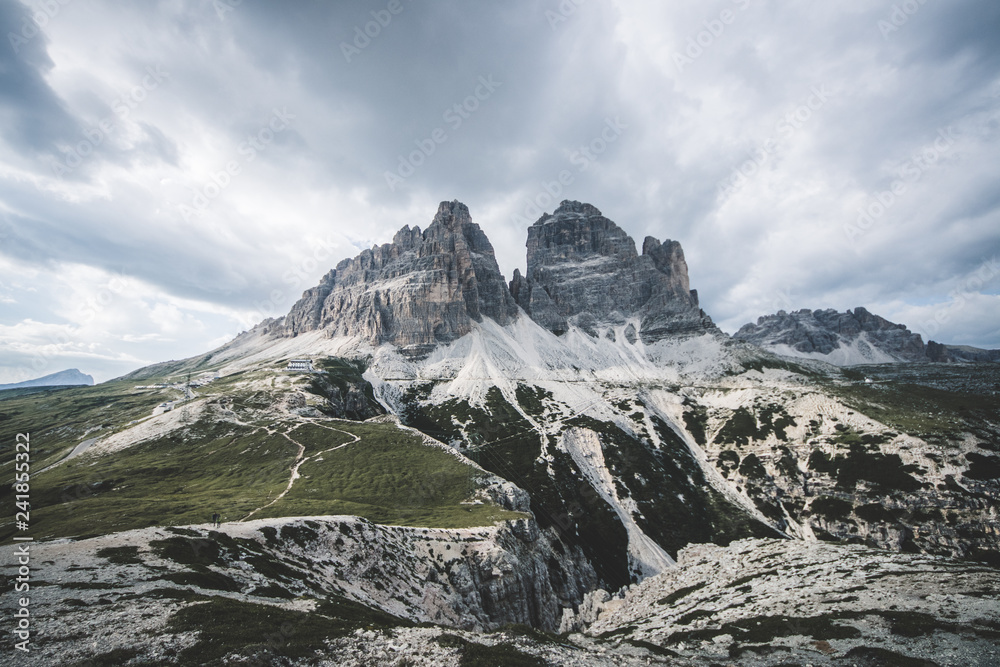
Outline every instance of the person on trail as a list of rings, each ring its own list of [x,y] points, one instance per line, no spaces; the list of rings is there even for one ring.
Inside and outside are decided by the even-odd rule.
[[[213,513],[212,518],[212,522],[213,526],[217,528],[220,527],[220,517],[219,513]]]

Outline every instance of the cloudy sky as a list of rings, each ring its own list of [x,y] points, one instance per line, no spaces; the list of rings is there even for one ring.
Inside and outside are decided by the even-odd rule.
[[[338,260],[385,241],[404,224],[427,226],[441,200],[462,200],[494,243],[505,276],[524,265],[525,228],[564,197],[593,203],[640,242],[645,235],[681,240],[704,308],[727,332],[776,309],[864,307],[939,341],[1000,349],[1000,4],[993,0],[843,0],[833,3],[750,0],[517,0],[509,2],[170,0],[138,3],[85,0],[0,1],[0,384],[76,366],[103,381],[144,364],[206,352],[266,316],[281,315]]]

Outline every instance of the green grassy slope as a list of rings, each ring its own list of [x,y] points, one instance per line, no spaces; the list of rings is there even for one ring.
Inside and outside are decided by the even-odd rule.
[[[169,389],[135,390],[135,380],[16,396],[0,401],[0,424],[9,436],[3,443],[3,475],[13,479],[13,434],[30,431],[32,448],[31,507],[31,535],[37,539],[101,534],[153,525],[178,525],[207,522],[216,511],[226,520],[238,520],[259,509],[252,518],[352,513],[378,522],[448,528],[478,526],[525,515],[505,511],[490,502],[470,502],[486,475],[440,448],[424,445],[419,437],[390,423],[368,423],[324,418],[309,420],[273,411],[287,389],[258,381],[274,373],[255,370],[219,380],[197,390],[210,407],[202,414],[195,408],[180,427],[161,436],[110,454],[88,453],[42,472],[44,467],[64,458],[81,441],[114,433],[147,416],[158,403],[179,398],[181,392]],[[302,445],[305,459],[289,493],[268,507],[286,489]],[[0,539],[6,540],[15,533],[12,516],[0,518]],[[0,502],[13,507],[13,487],[0,487]]]
[[[463,527],[486,525],[505,518],[520,518],[525,515],[505,511],[490,503],[472,504],[467,503],[486,475],[441,448],[423,445],[418,435],[399,429],[394,424],[338,422],[331,426],[361,438],[356,443],[339,433],[317,425],[301,426],[291,431],[290,436],[306,445],[308,455],[347,440],[349,444],[311,459],[301,466],[299,471],[306,483],[297,483],[285,497],[258,514],[254,518],[327,514],[356,514],[376,522],[412,526]],[[329,434],[329,440],[323,443],[323,431]]]

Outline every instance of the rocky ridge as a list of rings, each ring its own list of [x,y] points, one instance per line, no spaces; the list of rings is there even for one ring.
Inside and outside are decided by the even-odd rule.
[[[775,314],[761,317],[755,323],[748,323],[733,334],[734,338],[755,344],[776,353],[788,356],[819,359],[838,365],[876,363],[928,361],[925,346],[920,335],[909,331],[904,325],[893,323],[869,312],[863,306],[841,313],[833,309],[821,310],[804,309],[790,313],[782,310]]]
[[[863,547],[790,540],[740,540],[727,547],[694,543],[679,551],[677,567],[614,595],[596,589],[575,612],[565,610],[559,636],[513,624],[496,628],[496,622],[532,613],[512,591],[522,585],[547,585],[547,579],[528,581],[518,577],[530,537],[515,526],[449,531],[378,526],[352,517],[307,517],[226,524],[214,531],[203,525],[143,529],[83,540],[35,545],[37,557],[46,559],[46,580],[32,589],[35,653],[9,655],[7,664],[158,664],[388,665],[462,666],[479,659],[487,664],[564,665],[739,665],[768,666],[987,665],[1000,660],[1000,570],[924,555],[892,554]],[[231,634],[221,633],[205,619],[215,613]],[[7,595],[1,606],[9,611],[14,600]]]
[[[967,346],[941,344],[934,341],[928,341],[926,351],[929,361],[952,363],[967,363],[1000,362],[1000,350],[990,350]]]
[[[45,580],[32,584],[36,654],[23,664],[40,664],[39,659],[66,661],[136,645],[130,613],[143,618],[143,626],[152,636],[143,648],[147,656],[161,658],[179,653],[193,665],[197,641],[189,635],[171,636],[163,625],[181,601],[209,602],[218,596],[265,609],[276,604],[301,611],[317,611],[314,601],[337,597],[392,615],[400,625],[431,623],[478,632],[514,624],[554,630],[562,619],[562,610],[595,584],[593,572],[586,563],[554,551],[531,520],[508,522],[489,527],[451,530],[381,526],[356,517],[323,516],[226,523],[216,530],[204,525],[133,530],[84,540],[45,543],[32,552],[35,558],[47,560]],[[109,614],[61,613],[60,609],[73,606],[76,599],[80,606],[109,605]],[[81,631],[99,643],[68,644],[58,638],[77,636]],[[85,582],[74,585],[77,569],[91,573]],[[16,570],[17,559],[6,558],[4,568]],[[2,548],[9,557],[14,547]]]
[[[867,548],[806,541],[742,540],[725,547],[704,544],[690,545],[679,553],[678,567],[641,583],[617,600],[598,590],[586,603],[589,618],[567,616],[563,630],[584,625],[590,635],[615,636],[618,641],[659,646],[674,653],[681,665],[685,659],[737,660],[738,664],[889,665],[995,664],[1000,657],[1000,610],[996,585],[1000,582],[1000,570],[923,555],[897,555],[889,559],[886,553]]]
[[[93,385],[94,381],[93,377],[74,368],[61,371],[47,375],[42,377],[20,382],[7,384],[0,384],[0,390],[23,388],[77,385]]]

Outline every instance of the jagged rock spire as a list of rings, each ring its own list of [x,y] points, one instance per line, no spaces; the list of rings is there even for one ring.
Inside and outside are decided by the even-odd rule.
[[[392,343],[414,354],[420,354],[440,343],[447,343],[469,332],[473,322],[488,316],[503,325],[515,318],[518,311],[499,270],[492,245],[477,224],[473,223],[467,207],[458,201],[442,202],[431,224],[423,231],[405,226],[393,237],[393,242],[362,251],[357,257],[340,262],[316,287],[306,291],[285,319],[285,331],[291,335],[322,328],[332,335],[358,336],[374,344]]]

